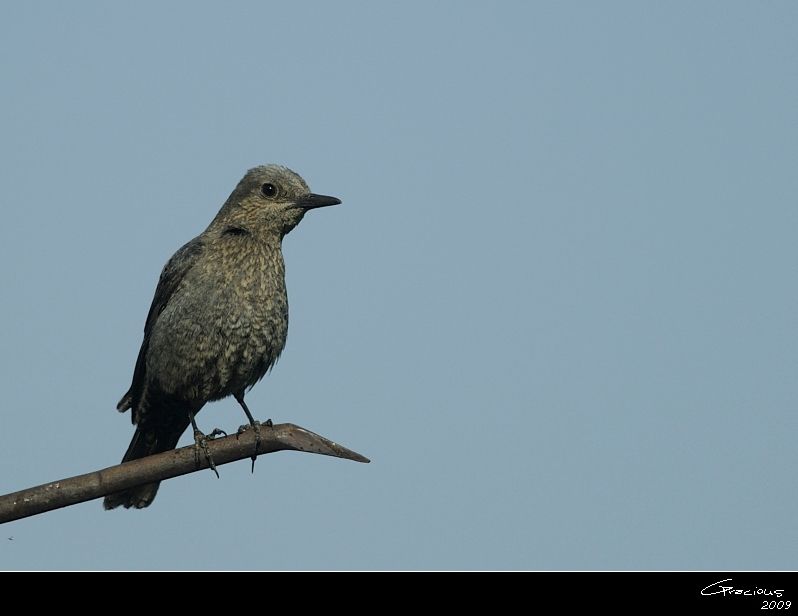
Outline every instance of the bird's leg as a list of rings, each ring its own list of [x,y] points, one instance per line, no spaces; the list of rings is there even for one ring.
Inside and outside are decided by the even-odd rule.
[[[255,420],[248,408],[244,400],[244,393],[235,394],[235,398],[244,411],[249,421],[249,426],[243,425],[238,429],[238,435],[251,428],[255,430],[256,439],[255,454],[251,457],[252,463],[251,469],[254,474],[254,465],[257,458],[257,454],[261,441],[260,429],[261,423]],[[271,419],[270,419],[264,424],[270,427],[273,425]]]
[[[212,457],[207,447],[207,442],[208,438],[212,438],[223,431],[218,429],[214,429],[209,437],[204,434],[198,429],[193,412],[188,410],[188,415],[193,428],[195,444],[195,457],[198,465],[199,463],[199,452],[201,448],[203,451],[210,467],[219,479],[219,475]]]

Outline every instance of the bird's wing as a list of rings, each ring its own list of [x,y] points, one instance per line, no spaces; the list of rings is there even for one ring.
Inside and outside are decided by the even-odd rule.
[[[143,341],[136,362],[131,387],[118,403],[117,408],[120,412],[136,407],[141,396],[145,384],[146,358],[150,335],[158,317],[167,305],[182,280],[197,261],[205,248],[201,238],[197,237],[192,240],[179,249],[170,259],[163,268],[145,324]],[[135,410],[131,420],[136,423],[136,415]]]

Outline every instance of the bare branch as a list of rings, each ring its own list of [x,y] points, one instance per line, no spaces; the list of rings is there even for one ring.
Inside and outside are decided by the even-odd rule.
[[[110,467],[90,473],[57,481],[9,494],[0,496],[0,524],[94,499],[135,486],[168,479],[208,468],[208,462],[204,455],[197,456],[197,450],[194,445],[185,447]],[[326,438],[293,424],[278,424],[273,426],[261,425],[258,455],[284,450],[292,450],[325,455],[367,463],[368,459]],[[252,457],[256,444],[256,437],[253,429],[240,434],[208,440],[208,449],[217,466]]]

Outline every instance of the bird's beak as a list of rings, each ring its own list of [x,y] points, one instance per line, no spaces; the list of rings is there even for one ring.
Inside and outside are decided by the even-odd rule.
[[[340,204],[341,200],[335,197],[310,193],[303,196],[298,199],[295,205],[297,207],[307,210]]]

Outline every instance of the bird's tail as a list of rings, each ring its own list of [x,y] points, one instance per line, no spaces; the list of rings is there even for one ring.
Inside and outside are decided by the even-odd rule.
[[[122,463],[170,450],[175,448],[182,434],[189,425],[189,420],[187,416],[184,422],[176,425],[148,427],[138,426],[126,453],[122,459]],[[161,482],[155,482],[134,487],[106,496],[103,503],[106,510],[113,509],[120,506],[127,508],[145,508],[153,502]]]

